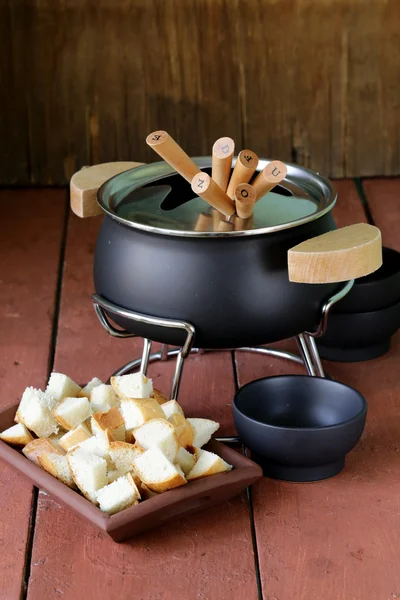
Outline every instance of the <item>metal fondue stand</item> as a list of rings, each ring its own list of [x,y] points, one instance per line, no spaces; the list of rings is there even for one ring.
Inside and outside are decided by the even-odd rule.
[[[184,321],[167,319],[137,313],[120,307],[108,301],[98,294],[93,294],[92,299],[95,311],[104,329],[113,337],[122,338],[137,337],[137,334],[116,328],[111,324],[105,311],[128,319],[134,322],[149,324],[164,328],[176,329],[186,331],[187,335],[185,342],[181,348],[170,348],[164,343],[160,352],[151,353],[152,341],[144,337],[144,343],[142,356],[126,364],[113,373],[114,376],[126,374],[140,367],[140,372],[146,375],[149,363],[160,360],[166,360],[170,357],[176,356],[176,363],[170,396],[171,399],[178,399],[184,361],[191,353],[200,353],[219,350],[210,350],[195,348],[193,346],[196,331],[193,325]],[[320,337],[325,333],[330,309],[348,293],[354,284],[354,279],[347,283],[322,306],[320,324],[315,331],[298,334],[295,338],[301,355],[261,346],[236,348],[237,351],[261,354],[282,358],[305,366],[308,375],[313,376],[326,377],[314,338]]]

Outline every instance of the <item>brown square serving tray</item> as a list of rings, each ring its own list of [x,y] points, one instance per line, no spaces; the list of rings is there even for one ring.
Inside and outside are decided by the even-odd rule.
[[[85,498],[59,481],[26,458],[21,452],[9,446],[0,440],[0,458],[29,478],[35,486],[44,490],[55,497],[63,504],[106,533],[116,542],[120,542],[145,531],[165,524],[170,521],[199,511],[228,500],[262,477],[262,471],[259,466],[241,454],[221,443],[213,440],[205,447],[217,454],[233,466],[231,471],[201,479],[151,498],[111,516],[107,515]],[[12,426],[18,405],[14,405],[0,413],[0,431]]]

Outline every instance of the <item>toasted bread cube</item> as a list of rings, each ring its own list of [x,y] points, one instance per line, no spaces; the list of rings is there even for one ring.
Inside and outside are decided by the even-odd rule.
[[[56,420],[52,414],[48,406],[52,405],[54,399],[48,394],[32,387],[27,387],[23,394],[17,412],[18,420],[39,437],[48,437],[54,433],[58,433],[59,426]]]
[[[77,384],[70,378],[63,374],[53,372],[50,376],[46,389],[46,392],[50,393],[55,398],[58,403],[65,398],[70,397],[74,397],[78,396],[79,392],[81,391],[81,387]]]
[[[134,465],[141,481],[153,492],[159,493],[184,485],[187,481],[182,475],[177,467],[170,461],[166,457],[159,448],[153,447],[145,452],[135,460]]]
[[[228,471],[232,469],[232,466],[230,465],[217,455],[211,452],[204,450],[200,450],[198,458],[193,468],[187,476],[187,480],[190,481],[206,477],[211,475]]]
[[[68,453],[67,457],[70,469],[75,483],[85,497],[97,505],[97,491],[108,484],[107,475],[107,464],[105,459],[99,457],[92,453],[88,453],[80,447],[78,447]]]
[[[130,506],[137,504],[141,498],[140,493],[131,475],[127,474],[119,478],[101,489],[97,493],[97,500],[99,503],[101,510],[111,515],[116,513]]]
[[[184,413],[183,410],[176,400],[171,400],[167,402],[162,404],[161,406],[167,420],[174,414],[178,414],[184,417]]]
[[[117,441],[110,442],[109,453],[110,457],[117,469],[121,471],[124,474],[134,470],[134,460],[144,452],[143,448],[125,442]]]
[[[177,437],[180,445],[186,448],[192,446],[194,442],[194,432],[188,420],[182,415],[178,413],[173,413],[169,419],[169,422],[174,426]]]
[[[0,435],[0,439],[8,444],[18,447],[23,447],[27,444],[34,439],[30,432],[23,423],[19,423],[3,431]]]
[[[145,399],[121,399],[120,409],[125,422],[126,430],[129,431],[152,419],[159,418],[165,418],[164,412],[163,412],[161,407],[155,399],[151,398]]]
[[[52,454],[48,453],[42,453],[38,458],[39,465],[46,471],[66,485],[71,488],[75,488],[75,484],[70,470],[67,458],[65,455]]]
[[[160,391],[155,388],[153,388],[153,392],[151,395],[152,398],[156,399],[157,402],[161,405],[169,401],[169,398]]]
[[[96,387],[103,384],[101,380],[99,378],[95,377],[83,387],[78,394],[79,397],[87,397],[89,400],[92,390]]]
[[[60,439],[60,446],[67,452],[71,450],[77,446],[82,442],[87,439],[91,437],[91,433],[88,428],[83,422],[80,425],[64,434]]]
[[[112,377],[111,378],[111,384],[119,397],[124,399],[139,398],[150,398],[153,390],[152,380],[148,378],[141,373],[132,374]]]
[[[92,416],[91,423],[92,433],[106,445],[108,445],[112,441],[125,441],[125,423],[122,415],[118,408],[113,408],[103,413],[96,413]]]
[[[145,450],[156,447],[160,449],[163,453],[171,462],[175,461],[177,455],[179,450],[179,443],[173,426],[166,419],[154,419],[147,422],[134,430],[134,435],[137,443]]]
[[[217,431],[219,427],[219,423],[208,419],[198,418],[188,418],[187,420],[190,424],[192,428],[194,436],[193,440],[192,445],[198,448],[200,448],[210,441],[212,435]]]
[[[185,476],[192,470],[196,462],[196,455],[194,455],[189,452],[184,448],[180,446],[175,462],[177,464],[180,466]]]
[[[31,441],[23,448],[22,452],[26,457],[37,465],[39,465],[38,459],[43,453],[64,455],[64,451],[47,438],[38,438]]]
[[[119,407],[119,399],[111,385],[102,384],[95,387],[92,391],[90,397],[90,402],[93,413],[102,412],[106,412],[115,407]]]
[[[71,430],[77,427],[87,419],[88,419],[91,414],[91,409],[89,400],[85,397],[67,397],[62,400],[53,411],[54,416],[62,427],[67,430]]]

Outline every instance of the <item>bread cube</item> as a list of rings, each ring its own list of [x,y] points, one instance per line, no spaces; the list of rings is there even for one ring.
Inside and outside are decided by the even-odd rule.
[[[171,400],[167,402],[162,404],[161,407],[165,415],[165,417],[168,421],[171,416],[175,414],[179,414],[184,417],[184,413],[181,407],[176,400]]]
[[[32,431],[39,437],[48,437],[54,433],[58,433],[59,426],[57,422],[49,408],[53,401],[52,397],[48,394],[29,386],[24,392],[17,411],[18,422],[23,424]]]
[[[81,387],[77,384],[70,378],[64,374],[52,372],[50,376],[46,389],[46,392],[50,393],[55,398],[58,403],[65,398],[70,397],[74,397],[78,396],[79,392],[81,391]]]
[[[27,444],[34,439],[33,437],[25,425],[21,423],[18,423],[0,433],[0,439],[8,444],[18,447],[23,447]]]
[[[42,453],[38,458],[39,465],[45,470],[60,481],[66,485],[71,488],[75,488],[75,484],[69,466],[67,458],[65,455],[52,454],[48,453]]]
[[[175,462],[177,464],[180,466],[185,476],[192,470],[196,462],[196,456],[188,452],[185,448],[181,447],[178,452]]]
[[[62,427],[67,430],[73,430],[91,416],[91,409],[89,400],[85,397],[66,397],[59,403],[53,411],[54,416]]]
[[[92,433],[98,438],[107,446],[108,446],[111,441],[116,440],[125,441],[125,423],[122,415],[118,408],[113,408],[103,413],[100,412],[93,415],[91,419],[91,423]]]
[[[119,470],[124,474],[134,470],[134,460],[144,452],[143,448],[127,443],[119,441],[114,441],[110,443],[109,450],[109,454],[112,461],[118,470]]]
[[[47,438],[38,438],[31,441],[23,448],[22,452],[26,457],[37,465],[39,465],[39,458],[43,453],[64,455],[64,451]]]
[[[104,384],[95,386],[90,395],[90,402],[93,413],[102,412],[106,412],[110,410],[110,409],[119,405],[119,399],[116,394],[112,386]]]
[[[198,448],[200,448],[210,441],[212,435],[218,430],[219,426],[217,422],[207,419],[199,418],[188,418],[187,420],[191,426],[193,431],[194,436],[193,440],[192,445]]]
[[[225,472],[231,470],[232,466],[230,465],[217,455],[211,452],[204,450],[200,450],[198,458],[193,468],[187,476],[187,480],[191,481],[219,473]]]
[[[165,418],[164,412],[156,400],[152,398],[145,399],[121,399],[120,409],[124,419],[126,430],[129,431],[152,419],[159,418]]]
[[[134,466],[142,482],[153,492],[159,493],[184,485],[187,481],[182,475],[177,467],[170,461],[166,457],[159,448],[153,447],[142,454],[142,455],[135,459]]]
[[[137,443],[145,450],[156,447],[160,449],[163,454],[172,462],[175,460],[179,450],[179,443],[173,426],[166,419],[154,419],[147,422],[134,430],[134,435]]]
[[[85,497],[97,505],[97,491],[108,484],[107,475],[107,465],[106,460],[86,451],[80,447],[78,447],[68,453],[67,457],[69,466],[75,483]]]
[[[83,422],[75,428],[69,431],[60,438],[60,446],[67,452],[71,450],[77,446],[82,442],[87,439],[91,437],[91,433],[88,428]]]
[[[78,394],[78,396],[82,397],[86,397],[90,400],[90,395],[94,388],[100,385],[102,385],[102,381],[99,378],[95,377],[83,387]]]
[[[175,413],[170,416],[169,421],[174,427],[180,445],[186,448],[194,445],[194,432],[192,427],[189,422],[184,416],[179,413]]]
[[[110,515],[114,514],[132,505],[138,504],[140,497],[139,491],[131,475],[127,474],[119,478],[115,481],[105,486],[97,492],[97,500],[101,510]]]
[[[111,384],[119,397],[124,399],[139,398],[150,398],[153,390],[152,380],[148,378],[141,373],[135,373],[133,374],[111,377]]]
[[[157,402],[161,405],[167,402],[168,402],[169,398],[160,391],[155,388],[153,388],[153,391],[151,395],[152,398],[156,399]]]

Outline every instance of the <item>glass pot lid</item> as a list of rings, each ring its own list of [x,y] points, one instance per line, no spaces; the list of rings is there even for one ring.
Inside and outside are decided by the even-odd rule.
[[[200,237],[217,237],[255,235],[278,231],[294,227],[319,218],[332,209],[336,201],[337,195],[330,182],[318,174],[299,166],[285,163],[287,167],[287,176],[281,183],[255,203],[251,219],[244,220],[234,217],[228,220],[201,198],[195,195],[189,183],[166,162],[162,161],[141,166],[124,172],[115,176],[102,185],[98,192],[98,202],[104,212],[114,219],[133,228],[166,235]],[[211,157],[201,157],[193,159],[200,169],[211,175]],[[254,177],[263,170],[270,160],[261,159]]]

